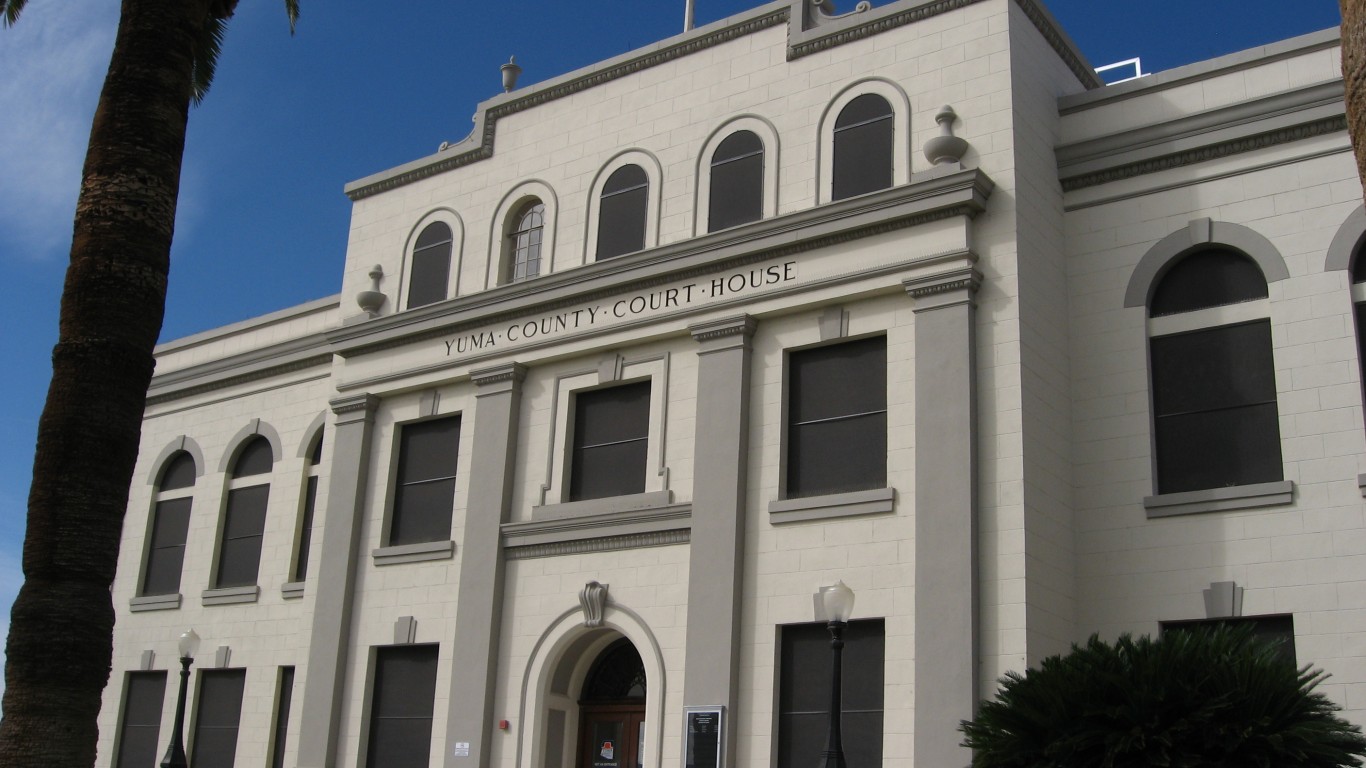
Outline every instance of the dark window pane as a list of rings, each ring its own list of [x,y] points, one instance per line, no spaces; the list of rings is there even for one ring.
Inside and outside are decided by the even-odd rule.
[[[1351,257],[1351,265],[1350,270],[1351,280],[1352,284],[1366,282],[1366,259],[1362,258],[1363,249],[1359,244],[1356,250]]]
[[[1282,480],[1283,475],[1269,319],[1150,339],[1159,494]]]
[[[199,687],[190,764],[198,768],[233,768],[245,678],[245,670],[207,670],[199,672]]]
[[[787,486],[788,498],[884,487],[886,483],[886,340],[882,336],[791,353],[789,360]]]
[[[392,545],[449,539],[455,488],[461,422],[459,416],[403,425],[400,437],[398,480],[388,543]]]
[[[190,497],[159,502],[156,505],[141,595],[155,595],[176,594],[179,589],[191,504]]]
[[[782,626],[780,644],[780,674],[778,712],[778,766],[801,765],[817,759],[827,743],[832,659],[829,631],[825,623]],[[845,646],[842,656],[841,717],[844,752],[849,768],[876,768],[882,764],[882,742],[885,641],[883,619],[850,621],[845,630]]]
[[[413,251],[407,306],[410,309],[444,300],[446,296],[452,250],[452,236],[450,228],[445,223],[437,222],[429,225],[420,233]]]
[[[571,463],[570,500],[580,500],[643,492],[646,472],[649,424],[650,381],[580,393],[575,398],[573,453]]]
[[[268,484],[231,490],[229,494],[216,582],[216,588],[256,585],[269,492]]]
[[[1154,290],[1150,307],[1150,316],[1155,317],[1268,297],[1266,280],[1255,262],[1241,253],[1225,249],[1208,249],[1195,252],[1182,258],[1169,268]]]
[[[584,683],[582,701],[617,701],[625,699],[643,699],[647,691],[647,680],[642,660],[634,645],[628,640],[621,640],[606,649],[595,662]]]
[[[147,768],[156,765],[160,721],[166,685],[166,671],[129,673],[126,678],[123,717],[118,736],[118,747],[113,768]]]
[[[764,152],[762,142],[752,132],[742,131],[731,135],[721,143],[714,155],[711,168],[708,231],[715,231],[762,219]]]
[[[616,170],[606,182],[600,200],[599,210],[597,259],[601,260],[637,251],[644,248],[648,202],[648,178],[643,169],[635,165],[627,165]]]
[[[288,725],[292,703],[292,697],[294,684],[295,668],[290,666],[280,668],[280,676],[272,751],[271,768],[285,768],[285,753],[287,745]]]
[[[307,477],[306,494],[302,520],[300,524],[299,542],[293,579],[297,581],[302,581],[306,578],[311,546],[312,529],[314,521],[318,482],[318,476]]]
[[[1362,372],[1362,381],[1366,381],[1366,302],[1354,304],[1354,312],[1356,327],[1356,334],[1358,350],[1358,359]]]
[[[429,762],[433,708],[438,653],[435,644],[377,648],[367,760],[368,768],[426,768]]]
[[[1175,621],[1165,621],[1160,624],[1161,633],[1194,631],[1222,626],[1236,627],[1251,626],[1254,638],[1259,642],[1275,645],[1284,661],[1292,666],[1297,666],[1293,614],[1282,615]]]
[[[180,451],[165,467],[158,488],[162,491],[174,490],[194,486],[196,478],[196,467],[192,456],[188,452]]]
[[[894,123],[892,109],[886,100],[876,94],[864,94],[851,101],[841,112],[836,121],[833,139],[833,154],[832,199],[838,200],[890,187],[892,183],[892,167],[894,132]]]
[[[315,466],[320,464],[322,458],[323,444],[323,433],[320,432],[312,447],[309,460],[309,466]]]
[[[273,464],[273,450],[268,440],[263,437],[257,436],[248,441],[240,450],[234,464],[231,477],[238,478],[271,472]]]

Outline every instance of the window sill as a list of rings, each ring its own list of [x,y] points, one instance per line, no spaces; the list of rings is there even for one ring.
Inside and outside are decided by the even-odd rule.
[[[173,594],[141,596],[132,598],[130,602],[130,612],[141,612],[176,609],[180,607],[182,596],[178,593]]]
[[[254,603],[258,601],[260,591],[259,586],[254,586],[216,588],[203,591],[201,597],[203,606],[247,603]]]
[[[658,492],[533,507],[531,521],[502,524],[502,542],[507,549],[557,547],[578,543],[626,537],[630,540],[616,542],[624,546],[647,546],[681,542],[691,529],[691,503],[672,503],[672,491]]]
[[[768,508],[771,524],[779,524],[887,513],[894,511],[896,496],[895,487],[875,489],[770,501]]]
[[[1294,481],[1283,480],[1272,482],[1157,495],[1144,498],[1143,503],[1149,519],[1164,517],[1284,505],[1293,503]]]
[[[603,514],[613,514],[662,508],[673,504],[673,493],[669,490],[624,495],[538,506],[532,508],[532,521],[543,521],[585,517]]]
[[[300,581],[296,582],[288,582],[282,585],[281,590],[282,597],[285,599],[298,599],[304,597],[305,587],[305,582]]]
[[[446,540],[386,546],[373,550],[372,554],[376,567],[406,563],[453,559],[455,545],[453,541]]]

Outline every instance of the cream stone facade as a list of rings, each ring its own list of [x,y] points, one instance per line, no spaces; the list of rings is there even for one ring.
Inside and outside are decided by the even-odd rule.
[[[348,186],[353,218],[339,295],[160,346],[120,554],[114,668],[100,720],[100,765],[126,768],[167,750],[175,714],[179,634],[191,626],[204,640],[190,685],[187,737],[194,765],[556,768],[814,764],[826,721],[799,701],[829,684],[803,660],[827,657],[817,590],[842,579],[858,596],[844,664],[859,686],[845,729],[850,766],[966,766],[956,727],[1002,676],[1093,634],[1157,633],[1166,621],[1288,621],[1297,659],[1332,673],[1324,688],[1353,721],[1366,723],[1366,448],[1357,302],[1366,302],[1366,270],[1355,266],[1366,219],[1346,131],[1335,29],[1106,87],[1037,0],[899,0],[834,16],[827,4],[781,0],[479,105],[469,138]],[[1167,309],[1166,292],[1206,256],[1246,277],[1254,293]],[[1229,423],[1247,431],[1209,467],[1180,467],[1185,434],[1221,436]],[[721,709],[718,763],[687,747],[693,708]],[[1186,378],[1262,382],[1263,394],[1174,393]],[[1192,358],[1233,366],[1184,374]],[[1270,335],[1225,343],[1222,328]]]

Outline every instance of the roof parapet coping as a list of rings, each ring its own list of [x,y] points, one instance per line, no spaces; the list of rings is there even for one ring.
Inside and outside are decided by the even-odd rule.
[[[153,355],[160,356],[181,351],[226,337],[242,333],[279,322],[291,320],[311,314],[329,311],[340,307],[340,293],[265,314],[157,344]]]
[[[1332,27],[1326,29],[1178,67],[1139,78],[1093,90],[1064,96],[1059,99],[1059,113],[1065,115],[1112,102],[1148,94],[1219,75],[1246,69],[1338,46],[1340,42],[1340,28]]]

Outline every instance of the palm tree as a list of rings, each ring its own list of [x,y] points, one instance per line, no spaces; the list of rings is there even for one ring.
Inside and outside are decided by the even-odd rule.
[[[1340,0],[1342,65],[1345,83],[1345,95],[1348,127],[1355,153],[1359,176],[1366,188],[1366,0]]]
[[[1045,659],[1037,670],[1007,674],[995,699],[983,703],[975,720],[963,722],[964,746],[974,749],[973,768],[1124,768],[1222,766],[1257,768],[1333,768],[1361,765],[1366,744],[1359,728],[1334,715],[1337,707],[1313,688],[1327,676],[1306,666],[1298,669],[1273,645],[1253,637],[1250,627],[1220,627],[1166,633],[1159,639],[1123,635],[1112,646],[1094,637],[1068,654]]]
[[[25,581],[12,610],[0,737],[0,766],[91,766],[96,756],[96,719],[110,671],[114,612],[110,594],[125,507],[138,447],[145,396],[154,367],[153,349],[161,328],[188,111],[207,91],[227,24],[238,0],[123,0],[113,53],[92,126],[75,217],[70,258],[61,303],[59,339],[52,356],[53,374],[39,425],[23,555]],[[4,25],[14,25],[28,0],[0,0]],[[284,0],[292,29],[298,14],[298,0]]]

